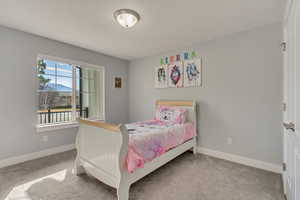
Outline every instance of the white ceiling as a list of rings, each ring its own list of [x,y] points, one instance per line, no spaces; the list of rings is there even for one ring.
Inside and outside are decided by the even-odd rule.
[[[110,55],[130,60],[184,48],[191,46],[198,43],[227,35],[232,33],[250,29],[256,27],[281,21],[286,0],[0,0],[0,24],[6,26],[39,35]],[[141,21],[134,27],[130,29],[124,29],[113,20],[113,12],[121,8],[128,8],[136,10],[141,16]]]

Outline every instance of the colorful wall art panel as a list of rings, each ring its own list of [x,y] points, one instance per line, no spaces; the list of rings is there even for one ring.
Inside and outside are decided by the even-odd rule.
[[[168,66],[166,65],[162,65],[160,66],[155,68],[155,88],[167,88],[168,86],[167,82],[168,80],[167,75],[168,77]]]
[[[169,65],[168,68],[168,86],[171,87],[175,87],[180,88],[178,87],[183,87],[183,63],[181,62],[174,62],[174,63]]]
[[[188,60],[184,61],[184,87],[194,87],[201,86],[201,82],[202,82],[201,78],[202,76],[202,72],[201,59],[195,59],[191,60]]]

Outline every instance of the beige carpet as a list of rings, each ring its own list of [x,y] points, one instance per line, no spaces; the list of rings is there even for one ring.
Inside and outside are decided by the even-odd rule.
[[[202,155],[195,156],[191,153],[187,152],[141,180],[132,186],[130,192],[130,199],[133,200],[238,200],[282,200],[282,191],[280,175],[265,171],[252,168]],[[116,190],[105,185],[93,178],[85,175],[78,177],[73,175],[71,171],[73,162],[75,155],[75,151],[71,151],[1,169],[0,170],[0,198],[7,200],[110,200],[117,199],[116,194]]]

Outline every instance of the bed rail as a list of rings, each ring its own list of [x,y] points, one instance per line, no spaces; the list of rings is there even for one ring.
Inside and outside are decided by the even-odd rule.
[[[78,121],[82,124],[83,124],[96,127],[105,129],[111,131],[116,132],[120,132],[120,125],[117,125],[104,122],[100,121],[96,121],[86,120],[81,119]]]
[[[157,100],[156,102],[156,106],[160,105],[167,106],[185,106],[190,107],[194,106],[194,101],[176,101],[172,100],[174,101],[170,100]]]

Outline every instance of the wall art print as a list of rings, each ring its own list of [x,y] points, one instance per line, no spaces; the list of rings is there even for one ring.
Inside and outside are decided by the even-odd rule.
[[[192,60],[188,60],[184,61],[184,87],[194,87],[201,86],[202,80],[201,81],[202,73],[201,59],[194,59]]]
[[[168,73],[168,69],[167,65],[162,65],[155,68],[155,88],[167,88],[168,86],[168,82],[167,84],[168,78],[167,79]]]
[[[114,88],[122,88],[122,77],[118,77],[117,76],[113,77],[114,81],[113,79],[114,83]]]
[[[176,87],[178,88],[183,87],[183,63],[181,62],[175,62],[172,64],[168,65],[168,86],[172,88]]]

